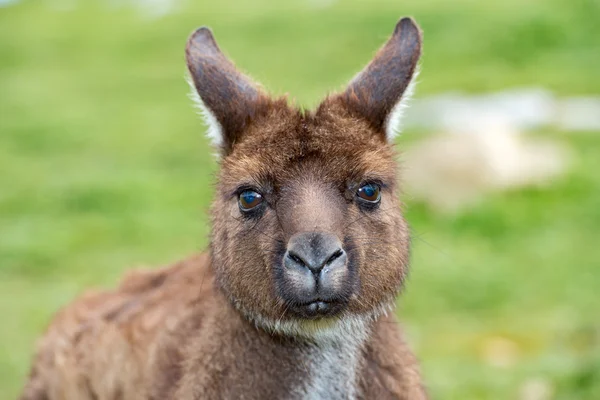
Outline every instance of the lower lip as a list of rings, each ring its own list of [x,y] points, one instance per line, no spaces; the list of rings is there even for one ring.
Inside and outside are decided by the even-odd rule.
[[[327,311],[330,307],[330,304],[322,301],[315,301],[305,306],[308,312],[312,314],[322,313]]]
[[[296,307],[297,312],[301,317],[310,319],[314,319],[324,317],[331,316],[337,312],[339,308],[340,303],[334,302],[314,301],[309,303],[303,304]]]

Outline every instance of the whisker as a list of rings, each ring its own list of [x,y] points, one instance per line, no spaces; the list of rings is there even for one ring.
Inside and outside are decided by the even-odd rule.
[[[435,246],[429,242],[422,238],[422,237],[425,233],[418,234],[414,234],[417,232],[413,229],[411,229],[411,238],[419,240],[433,249],[437,251],[441,254],[451,259],[452,259],[452,256],[448,253],[439,248],[439,247]]]

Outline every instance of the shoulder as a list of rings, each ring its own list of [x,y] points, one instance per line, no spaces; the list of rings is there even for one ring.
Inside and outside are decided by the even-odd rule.
[[[202,254],[160,269],[135,270],[126,274],[116,289],[97,291],[88,291],[67,305],[55,315],[42,338],[38,341],[36,354],[30,376],[23,395],[22,399],[53,398],[115,398],[120,393],[129,393],[123,382],[138,383],[145,378],[145,364],[152,358],[158,344],[170,329],[175,329],[184,315],[189,314],[193,306],[212,296],[213,278],[208,255]]]

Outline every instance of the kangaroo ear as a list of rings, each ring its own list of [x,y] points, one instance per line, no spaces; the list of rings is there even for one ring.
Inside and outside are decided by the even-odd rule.
[[[208,135],[214,145],[221,147],[224,154],[229,153],[236,141],[238,141],[247,125],[256,115],[268,99],[249,78],[238,71],[230,60],[226,58],[219,48],[209,28],[201,27],[194,32],[188,39],[186,49],[186,56],[187,66],[191,76],[192,96],[196,102],[208,126]]]
[[[368,121],[376,131],[383,133],[389,142],[394,138],[399,128],[400,118],[407,101],[411,94],[413,86],[411,83],[416,75],[417,64],[420,57],[422,40],[420,29],[412,18],[403,18],[397,24],[391,37],[387,42],[377,53],[374,58],[350,83],[346,91],[339,96],[342,102],[350,112]]]

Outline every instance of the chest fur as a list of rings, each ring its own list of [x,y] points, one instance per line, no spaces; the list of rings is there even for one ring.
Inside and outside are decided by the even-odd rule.
[[[357,374],[360,350],[355,344],[341,343],[331,343],[326,345],[313,348],[307,352],[305,362],[308,367],[304,378],[300,381],[296,391],[298,398],[303,400],[346,399],[355,399],[357,395]]]

